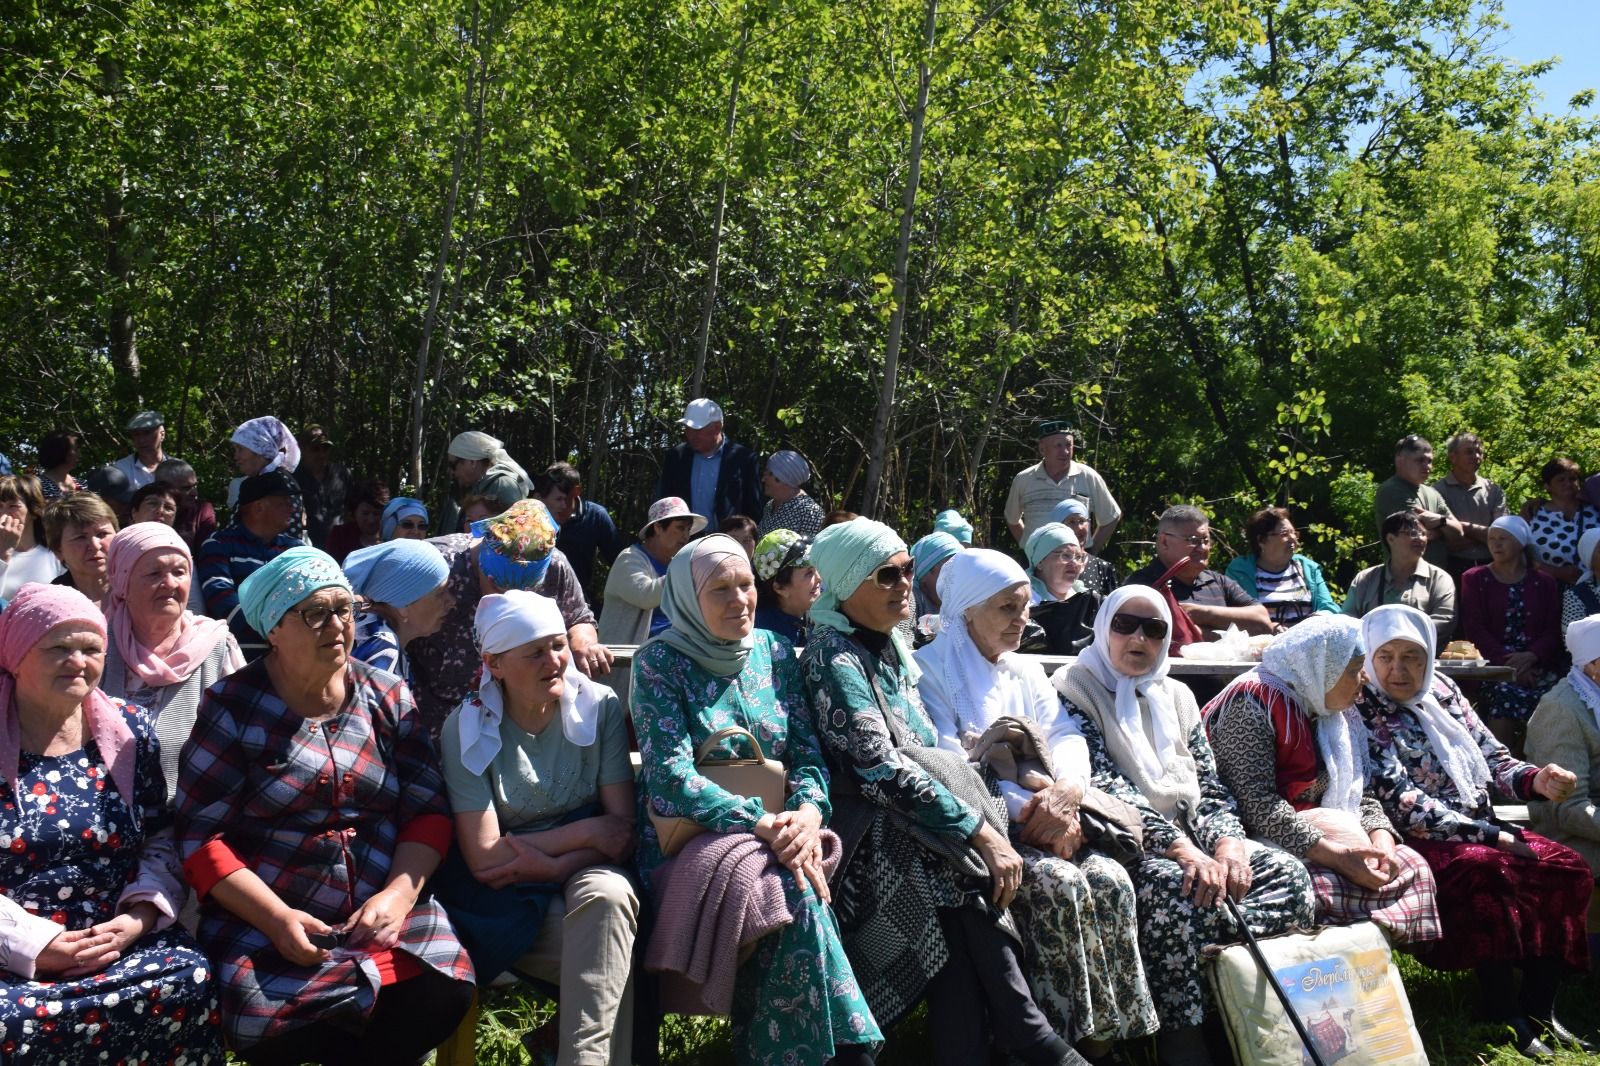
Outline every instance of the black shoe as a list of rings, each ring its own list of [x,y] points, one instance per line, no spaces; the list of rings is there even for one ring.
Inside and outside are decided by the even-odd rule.
[[[1503,1022],[1515,1033],[1513,1045],[1520,1055],[1530,1059],[1543,1060],[1553,1058],[1554,1052],[1539,1036],[1541,1029],[1540,1024],[1521,1016]]]
[[[1558,1043],[1586,1054],[1595,1054],[1596,1044],[1577,1035],[1569,1030],[1557,1019],[1553,1017],[1549,1019],[1533,1019],[1534,1023],[1542,1033],[1545,1043]]]

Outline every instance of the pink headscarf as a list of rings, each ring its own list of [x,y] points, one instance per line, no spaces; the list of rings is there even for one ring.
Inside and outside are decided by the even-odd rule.
[[[175,529],[159,522],[140,522],[122,529],[111,539],[107,561],[109,591],[105,615],[123,661],[147,687],[156,688],[183,682],[201,665],[228,633],[227,622],[198,616],[186,609],[178,623],[179,637],[176,648],[161,657],[138,642],[126,598],[129,581],[135,567],[145,554],[152,551],[178,551],[193,564],[190,549]]]
[[[24,585],[0,617],[0,753],[0,772],[12,786],[14,797],[18,790],[21,738],[19,711],[15,704],[15,673],[28,653],[55,626],[68,621],[87,622],[105,638],[105,621],[99,609],[80,592],[69,587],[32,583]],[[136,753],[132,733],[119,707],[96,686],[82,704],[87,732],[93,737],[121,795],[131,807],[136,803],[134,779]]]

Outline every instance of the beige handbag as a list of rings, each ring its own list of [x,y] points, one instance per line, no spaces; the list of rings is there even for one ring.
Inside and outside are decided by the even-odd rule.
[[[767,812],[777,814],[785,809],[786,793],[786,772],[782,763],[766,758],[757,737],[740,726],[730,726],[711,734],[698,746],[694,763],[699,774],[727,791],[748,798],[760,798]],[[691,818],[660,815],[650,808],[649,815],[664,856],[673,856],[691,839],[706,830]],[[722,740],[738,737],[748,738],[754,757],[710,757],[711,750]]]

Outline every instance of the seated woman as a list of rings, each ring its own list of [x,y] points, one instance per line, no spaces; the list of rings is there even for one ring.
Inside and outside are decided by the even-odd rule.
[[[428,540],[429,513],[425,505],[418,499],[403,496],[392,498],[384,507],[380,516],[379,529],[381,541],[386,542],[397,539]]]
[[[1436,939],[1440,934],[1433,875],[1419,854],[1399,844],[1400,836],[1376,799],[1366,792],[1367,734],[1355,706],[1363,660],[1360,623],[1346,617],[1325,615],[1309,619],[1276,639],[1263,653],[1261,666],[1235,679],[1202,710],[1222,781],[1238,801],[1240,821],[1253,838],[1278,846],[1306,863],[1311,878],[1319,924],[1342,924],[1370,920],[1382,927],[1392,944],[1408,944]]]
[[[106,631],[99,610],[77,591],[30,583],[0,616],[0,707],[11,734],[0,746],[0,834],[13,845],[0,852],[0,1056],[11,1065],[178,1061],[223,1063],[215,1017],[216,991],[207,959],[174,920],[187,892],[178,875],[158,741],[148,718],[114,703],[96,687],[105,661]]]
[[[381,543],[381,521],[384,511],[390,500],[390,491],[382,481],[364,480],[357,485],[348,502],[342,522],[330,529],[326,542],[328,553],[342,565],[350,554],[359,549]]]
[[[361,603],[351,658],[411,681],[410,664],[404,649],[412,640],[437,633],[455,601],[448,582],[449,568],[438,548],[425,541],[403,539],[358,549],[346,558],[343,569]]]
[[[1555,995],[1563,974],[1585,970],[1589,959],[1582,925],[1594,877],[1578,853],[1549,839],[1495,821],[1491,799],[1564,801],[1574,792],[1575,775],[1554,763],[1538,767],[1516,760],[1481,723],[1452,680],[1434,673],[1435,627],[1415,608],[1391,604],[1374,609],[1362,622],[1366,677],[1357,705],[1369,732],[1370,788],[1434,872],[1444,937],[1415,952],[1423,963],[1442,970],[1477,968],[1481,1017],[1510,1024],[1524,1053],[1548,1054],[1541,1038],[1577,1042],[1554,1018]],[[1519,994],[1513,990],[1513,969],[1524,971]]]
[[[963,759],[923,760],[922,749],[936,748],[938,737],[916,690],[921,674],[898,627],[911,611],[912,561],[904,543],[888,526],[858,518],[823,529],[812,545],[812,557],[823,583],[802,665],[804,682],[829,770],[835,802],[851,824],[840,829],[848,851],[832,881],[844,944],[863,993],[879,1023],[892,1026],[926,996],[934,1063],[956,1065],[988,1061],[990,1039],[1025,1063],[1082,1063],[1081,1057],[1057,1034],[1031,997],[1021,967],[1022,947],[1007,909],[1021,882],[1023,865],[980,781]],[[963,780],[977,780],[975,793]]]
[[[60,560],[65,570],[53,582],[79,590],[98,607],[103,607],[108,593],[107,550],[111,539],[118,529],[117,517],[108,504],[93,493],[82,492],[66,495],[52,502],[45,508],[44,523],[47,544]]]
[[[1516,674],[1511,681],[1484,681],[1476,707],[1494,735],[1514,751],[1521,750],[1521,734],[1539,699],[1558,682],[1562,656],[1559,623],[1560,590],[1554,578],[1534,568],[1530,552],[1531,534],[1528,524],[1518,516],[1503,516],[1492,522],[1486,537],[1492,562],[1467,570],[1463,576],[1459,604],[1463,633],[1493,665],[1510,667]]]
[[[796,645],[804,645],[809,609],[820,593],[820,582],[808,556],[809,540],[792,530],[781,527],[768,534],[757,543],[754,563],[758,596],[755,623],[757,627],[784,637]]]
[[[46,543],[43,515],[45,504],[38,480],[31,475],[0,475],[0,602],[12,598],[23,585],[33,582],[49,583],[65,571]]]
[[[1350,587],[1343,609],[1343,614],[1360,619],[1379,606],[1401,604],[1421,611],[1433,620],[1438,641],[1441,645],[1449,640],[1456,627],[1457,613],[1455,583],[1446,571],[1426,561],[1422,556],[1427,544],[1427,532],[1416,515],[1403,511],[1391,514],[1382,521],[1380,530],[1389,555],[1389,561],[1366,569],[1357,574]]]
[[[607,577],[598,629],[599,641],[604,644],[641,645],[671,624],[661,608],[663,588],[668,565],[680,548],[707,526],[706,518],[690,512],[688,504],[680,497],[667,497],[653,502],[639,531],[639,542],[623,550],[612,565]]]
[[[914,618],[920,619],[928,615],[938,616],[940,609],[940,602],[937,590],[937,581],[940,573],[948,561],[963,550],[963,544],[948,532],[936,531],[916,541],[910,548],[914,566]]]
[[[1095,640],[1073,665],[1060,669],[1052,679],[1067,713],[1075,718],[1089,746],[1094,786],[1139,808],[1143,818],[1145,856],[1131,873],[1137,893],[1141,951],[1161,1024],[1157,1037],[1158,1059],[1164,1064],[1210,1063],[1198,1029],[1211,1009],[1199,953],[1204,946],[1239,939],[1221,895],[1231,895],[1257,935],[1276,935],[1311,923],[1314,910],[1306,867],[1289,855],[1247,839],[1231,794],[1221,780],[1192,694],[1186,686],[1167,677],[1171,617],[1161,593],[1147,586],[1129,584],[1108,597],[1095,623]],[[1197,846],[1180,824],[1190,818]]]
[[[433,751],[402,681],[349,658],[354,610],[350,585],[331,556],[299,545],[283,552],[240,583],[241,609],[271,651],[209,689],[181,758],[176,802],[178,839],[186,874],[202,901],[198,936],[220,977],[223,1028],[231,1052],[250,1063],[414,1062],[451,1034],[473,1001],[473,970],[442,909],[422,891],[449,846],[452,825]]]
[[[1090,520],[1088,510],[1084,502],[1075,498],[1069,498],[1058,503],[1051,511],[1048,522],[1066,525],[1073,533],[1081,547],[1090,544]],[[1079,579],[1087,589],[1098,594],[1103,599],[1121,584],[1121,579],[1115,568],[1103,559],[1089,552],[1085,546],[1086,558],[1082,574]]]
[[[70,475],[79,462],[81,435],[75,432],[57,429],[47,433],[38,441],[37,456],[38,477],[43,495],[47,502],[73,492],[82,491],[82,484]]]
[[[745,550],[747,559],[752,561],[756,543],[759,535],[758,523],[751,517],[740,514],[733,514],[725,518],[719,523],[717,531],[732,538]]]
[[[1029,562],[1030,589],[1033,608],[1031,615],[1038,628],[1025,631],[1023,650],[1032,653],[1076,655],[1092,641],[1094,620],[1104,597],[1079,581],[1089,557],[1070,528],[1060,523],[1045,523],[1028,537],[1026,552]]]
[[[441,735],[443,772],[455,821],[457,845],[433,885],[483,982],[494,978],[534,950],[530,976],[556,982],[560,990],[558,1063],[632,1064],[632,955],[638,920],[638,899],[625,868],[633,858],[636,809],[626,724],[615,694],[573,669],[562,614],[554,601],[532,592],[514,590],[483,597],[474,615],[485,668],[478,691],[451,714]]]
[[[1571,622],[1600,613],[1600,563],[1600,527],[1585,532],[1579,541],[1578,556],[1583,568],[1577,581],[1564,589],[1562,595],[1561,626],[1564,634]]]
[[[1267,607],[1275,627],[1290,627],[1318,612],[1338,612],[1339,606],[1330,593],[1320,565],[1298,552],[1298,533],[1286,507],[1268,507],[1255,512],[1244,525],[1250,553],[1234,558],[1226,568],[1226,576],[1234,579],[1250,595]]]
[[[783,898],[793,920],[762,938],[735,975],[731,1011],[737,1063],[870,1063],[869,1047],[883,1040],[841,944],[822,867],[821,830],[830,813],[827,777],[805,702],[791,645],[768,632],[754,629],[755,580],[742,547],[730,537],[713,533],[680,551],[669,566],[662,603],[672,625],[638,652],[633,664],[632,711],[643,764],[638,868],[653,904],[660,905],[656,880],[665,860],[656,829],[646,814],[688,818],[715,834],[755,834],[780,862]],[[696,771],[696,751],[712,734],[736,725],[758,736],[766,758],[782,762],[787,772],[787,800],[782,811],[765,810],[762,800],[728,792]],[[742,743],[731,750],[749,754]]]
[[[158,480],[143,486],[133,492],[129,502],[130,524],[149,522],[174,526],[178,513],[178,498],[175,490],[170,486]]]
[[[1567,628],[1566,642],[1573,664],[1569,673],[1543,697],[1529,722],[1526,745],[1528,757],[1536,763],[1551,763],[1571,769],[1575,776],[1573,793],[1561,802],[1538,800],[1528,803],[1532,823],[1540,832],[1580,853],[1593,871],[1600,875],[1600,745],[1600,617],[1577,620]],[[1600,947],[1600,892],[1590,898],[1587,925],[1591,957]]]
[[[971,758],[980,736],[1000,718],[1025,719],[1036,734],[1035,746],[1048,746],[1053,774],[1018,774],[1020,781],[1000,780],[998,785],[1019,838],[1024,871],[1013,907],[1025,947],[1025,968],[1034,999],[1058,1033],[1070,1040],[1104,1043],[1146,1036],[1157,1028],[1156,1012],[1140,961],[1133,886],[1123,866],[1108,856],[1085,848],[1077,812],[1090,776],[1087,747],[1078,728],[1065,713],[1041,665],[1015,655],[1028,614],[1029,576],[1005,554],[985,548],[963,552],[946,566],[940,580],[944,609],[940,634],[914,656],[923,673],[917,689],[938,734],[938,745]]]
[[[106,610],[108,640],[102,688],[110,697],[122,699],[146,712],[161,743],[161,766],[169,803],[175,795],[179,754],[192,730],[203,695],[209,687],[245,664],[239,648],[225,621],[212,619],[187,609],[194,566],[188,545],[172,526],[145,521],[129,526],[112,536],[107,557],[109,592]]]
[[[1529,520],[1532,546],[1537,566],[1565,586],[1576,582],[1588,561],[1580,556],[1579,544],[1584,532],[1600,527],[1600,513],[1584,498],[1581,473],[1578,464],[1569,458],[1558,457],[1543,465],[1540,475],[1549,497],[1531,510],[1524,508],[1524,515]]]

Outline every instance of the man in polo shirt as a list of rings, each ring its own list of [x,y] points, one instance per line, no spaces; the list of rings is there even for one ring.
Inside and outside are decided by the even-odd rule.
[[[1395,474],[1378,487],[1375,502],[1375,525],[1381,540],[1383,523],[1389,515],[1403,511],[1415,513],[1424,526],[1429,542],[1423,558],[1433,565],[1444,569],[1447,555],[1446,536],[1462,537],[1463,533],[1444,496],[1427,482],[1432,472],[1434,453],[1431,443],[1416,434],[1411,434],[1397,441],[1394,460]]]
[[[200,579],[206,614],[227,621],[246,658],[252,660],[267,653],[265,638],[250,627],[239,609],[238,586],[252,573],[284,551],[303,542],[288,533],[299,486],[291,475],[279,469],[245,478],[241,483],[233,520],[206,539],[196,558],[196,571]]]
[[[1208,640],[1213,640],[1232,624],[1251,634],[1270,634],[1274,628],[1267,609],[1251,596],[1234,580],[1207,568],[1212,545],[1209,517],[1199,508],[1189,505],[1174,505],[1164,510],[1159,520],[1155,561],[1131,575],[1125,584],[1141,584],[1157,587],[1162,575],[1186,557],[1190,561],[1172,574],[1171,589],[1180,606],[1200,628]]]
[[[688,404],[680,423],[684,428],[685,442],[665,452],[655,494],[656,499],[674,496],[687,500],[695,514],[706,516],[712,530],[730,515],[739,514],[758,520],[762,512],[762,493],[756,457],[749,448],[728,439],[723,432],[723,410],[711,399],[698,398]]]
[[[168,457],[164,452],[164,417],[160,411],[148,410],[137,413],[126,425],[125,429],[133,445],[133,452],[111,463],[128,478],[129,493],[155,481],[155,466]]]
[[[1461,577],[1469,567],[1487,564],[1491,557],[1486,545],[1488,527],[1498,518],[1508,514],[1504,493],[1500,486],[1479,476],[1478,471],[1485,455],[1481,438],[1471,433],[1460,433],[1450,438],[1446,445],[1450,472],[1431,486],[1441,494],[1462,529],[1461,536],[1446,533],[1447,561],[1445,568],[1459,586]]]
[[[1008,526],[1019,545],[1024,545],[1033,531],[1050,520],[1052,509],[1065,499],[1074,498],[1084,502],[1096,527],[1086,550],[1098,554],[1103,551],[1120,521],[1122,512],[1103,479],[1093,468],[1074,460],[1075,443],[1072,427],[1064,420],[1042,422],[1037,430],[1040,462],[1021,471],[1013,480],[1004,510]]]

